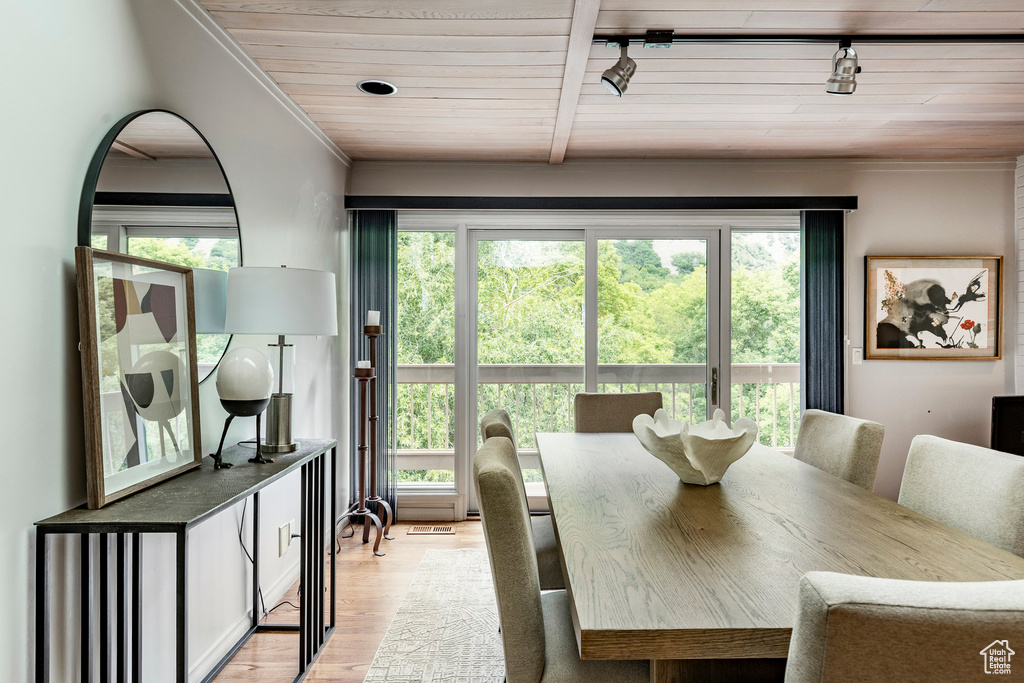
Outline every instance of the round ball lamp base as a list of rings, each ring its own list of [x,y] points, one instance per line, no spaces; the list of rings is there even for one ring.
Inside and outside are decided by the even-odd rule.
[[[264,457],[260,446],[261,436],[260,414],[269,406],[273,379],[273,371],[267,358],[257,350],[243,347],[230,350],[221,361],[217,377],[217,387],[222,406],[228,414],[217,451],[212,456],[215,470],[232,468],[232,463],[224,462],[222,458],[223,445],[230,425],[235,417],[256,417],[256,455],[248,461],[254,463],[270,463],[274,461]]]

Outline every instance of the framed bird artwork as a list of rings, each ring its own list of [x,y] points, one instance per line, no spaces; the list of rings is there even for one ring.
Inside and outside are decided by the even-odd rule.
[[[866,293],[865,346],[867,359],[932,360],[992,360],[1001,358],[1002,284],[1002,256],[866,256]]]

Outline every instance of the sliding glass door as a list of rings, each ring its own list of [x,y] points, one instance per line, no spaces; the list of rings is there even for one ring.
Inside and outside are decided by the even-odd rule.
[[[469,324],[475,334],[471,348],[474,355],[475,397],[469,403],[476,408],[475,425],[487,411],[502,407],[511,418],[531,507],[539,509],[547,506],[534,438],[536,431],[571,431],[573,396],[584,389],[585,334],[584,321],[585,259],[583,231],[525,231],[472,231],[470,238],[471,266],[469,308],[474,321]],[[475,430],[473,453],[480,444],[480,433]]]
[[[606,392],[660,391],[666,409],[678,420],[694,423],[710,418],[718,407],[732,420],[747,415],[760,423],[760,443],[785,450],[793,447],[800,414],[800,316],[799,225],[797,216],[732,216],[728,222],[704,216],[652,215],[621,224],[615,216],[567,215],[478,215],[450,222],[434,213],[403,224],[399,242],[399,285],[398,450],[400,490],[427,510],[450,504],[457,518],[477,509],[471,478],[472,460],[480,444],[479,420],[489,409],[504,408],[512,419],[531,508],[542,509],[547,505],[534,438],[536,432],[573,430],[573,396],[580,391]]]
[[[731,234],[730,282],[731,396],[732,420],[746,415],[759,424],[759,440],[762,444],[786,451],[793,449],[800,417],[800,327],[801,313],[800,284],[800,232],[792,230],[733,230]]]
[[[716,234],[681,230],[645,234],[634,231],[597,231],[592,238],[596,242],[597,338],[597,384],[588,390],[603,392],[660,391],[663,395],[664,408],[676,419],[692,423],[706,420],[718,405],[719,331],[718,279],[719,267]]]

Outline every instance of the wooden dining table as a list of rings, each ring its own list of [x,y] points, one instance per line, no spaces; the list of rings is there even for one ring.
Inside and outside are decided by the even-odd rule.
[[[633,434],[586,434],[538,433],[537,442],[581,659],[651,660],[651,681],[723,680],[781,681],[798,604],[798,581],[805,572],[822,570],[869,576],[926,581],[986,581],[1024,578],[1024,559],[926,517],[759,443],[731,467],[718,485],[684,485],[668,467],[645,450]]]

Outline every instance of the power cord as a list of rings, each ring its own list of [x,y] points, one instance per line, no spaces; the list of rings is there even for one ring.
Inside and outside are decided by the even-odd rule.
[[[239,544],[250,564],[254,563],[253,558],[245,546],[243,539],[243,534],[244,522],[248,499],[243,500],[243,508],[238,530],[238,534]],[[287,604],[296,609],[300,608],[288,600],[283,600],[268,610],[266,606],[261,587],[257,588],[262,610],[261,618],[264,618],[279,608]],[[301,534],[293,534],[291,538],[301,538]],[[300,596],[302,591],[301,586],[296,593]]]
[[[254,560],[245,545],[243,539],[243,531],[248,499],[243,500],[243,508],[241,517],[238,528],[238,537],[240,546],[251,565],[254,564]],[[265,603],[261,587],[257,587],[257,589],[262,609],[261,618],[264,618],[279,608],[287,604],[295,609],[300,609],[298,606],[288,600],[283,600],[268,610]],[[291,538],[301,538],[301,534],[292,534]],[[302,590],[301,586],[297,589],[297,593],[301,598]],[[338,542],[339,553],[340,551],[340,542]],[[248,443],[255,443],[254,439]],[[324,590],[326,591],[326,585]]]
[[[238,533],[238,537],[240,546],[252,566],[254,564],[254,560],[245,545],[242,537],[244,524],[245,515],[247,507],[248,497],[243,502],[243,508],[241,518],[239,522]],[[262,609],[262,617],[265,617],[268,613],[263,596],[261,587],[257,585],[257,589]]]
[[[283,605],[288,605],[295,609],[300,609],[298,606],[287,600],[284,600],[267,611],[266,616],[273,612],[280,607],[285,606]]]

